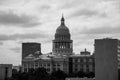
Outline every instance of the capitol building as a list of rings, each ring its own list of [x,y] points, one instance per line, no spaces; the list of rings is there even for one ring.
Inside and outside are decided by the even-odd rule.
[[[49,73],[53,72],[54,71],[61,70],[67,73],[75,73],[79,71],[88,72],[94,72],[95,70],[95,66],[94,55],[91,55],[89,51],[88,52],[86,48],[84,51],[80,52],[80,54],[74,54],[73,51],[73,40],[71,38],[70,30],[68,28],[65,24],[65,20],[63,16],[62,16],[61,20],[61,24],[60,25],[56,30],[55,34],[54,38],[55,37],[53,41],[52,42],[52,52],[46,54],[42,54],[41,51],[41,44],[39,43],[23,43],[22,46],[22,68],[23,72],[28,72],[29,70],[29,69],[33,68],[35,69],[40,67],[44,67],[47,71]]]

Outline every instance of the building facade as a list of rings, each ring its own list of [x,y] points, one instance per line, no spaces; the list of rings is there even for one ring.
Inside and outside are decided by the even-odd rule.
[[[56,29],[55,38],[53,41],[53,44],[52,53],[44,54],[36,56],[35,56],[31,54],[28,55],[22,59],[22,67],[23,71],[27,72],[28,70],[29,72],[29,69],[33,68],[35,69],[40,67],[44,67],[47,71],[47,72],[51,73],[53,71],[61,70],[67,73],[82,71],[85,72],[94,72],[94,60],[92,55],[90,55],[90,51],[89,53],[85,48],[85,51],[81,52],[81,54],[77,55],[73,54],[73,40],[72,42],[70,32],[68,28],[67,26],[66,28],[65,21],[65,20],[63,16],[62,15],[61,22],[60,26]]]
[[[24,59],[22,63],[23,63],[23,70],[24,72],[28,72],[30,70],[28,69],[34,68],[32,69],[41,68],[45,68],[46,69],[48,73],[50,73],[54,71],[61,70],[67,73],[68,73],[68,58],[66,57],[60,56],[46,55],[43,54],[41,57],[37,58],[28,58]]]
[[[48,73],[50,73],[54,71],[61,70],[67,73],[76,73],[80,71],[83,72],[87,73],[88,72],[95,72],[94,56],[92,55],[79,55],[81,54],[77,55],[72,55],[68,57],[69,56],[59,56],[48,54],[45,54],[41,55],[37,58],[32,56],[26,57],[23,61],[22,59],[22,64],[23,70],[24,72],[28,72],[29,70],[29,69],[33,68],[34,69],[38,68],[42,68],[42,67],[46,69]]]
[[[105,39],[96,39],[95,42],[95,76],[96,80],[118,80],[118,52],[120,49],[119,45],[120,47],[119,43],[118,45],[119,41],[120,40],[107,38]]]
[[[12,78],[12,64],[0,64],[0,80],[8,80],[11,76]]]
[[[85,51],[81,52],[81,55],[77,54],[79,55],[71,55],[69,58],[69,73],[75,73],[79,71],[87,73],[88,72],[95,72],[95,66],[94,55],[90,55],[90,52],[86,51],[86,48]],[[83,55],[83,53],[84,53],[84,54]],[[86,54],[87,54],[87,55],[86,56]]]

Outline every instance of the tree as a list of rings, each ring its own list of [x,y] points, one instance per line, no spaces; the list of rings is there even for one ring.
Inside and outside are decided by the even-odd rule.
[[[90,78],[94,78],[95,77],[95,73],[94,72],[90,72],[86,74],[88,75],[86,77]]]
[[[47,73],[45,68],[41,68],[35,69],[31,68],[31,70],[30,68],[28,72],[15,72],[13,76],[12,74],[12,78],[9,80],[49,80],[50,78],[49,74]]]
[[[70,73],[69,72],[68,77],[77,77],[77,73]]]
[[[50,77],[45,68],[39,68],[35,70],[35,80],[41,80],[39,79],[44,80],[48,80]]]
[[[58,80],[64,80],[67,76],[67,75],[64,71],[58,70],[57,71],[53,71],[51,74],[51,76],[57,79]]]
[[[86,73],[85,73],[82,71],[78,71],[76,75],[78,76],[76,77],[84,78],[82,77],[86,77]]]

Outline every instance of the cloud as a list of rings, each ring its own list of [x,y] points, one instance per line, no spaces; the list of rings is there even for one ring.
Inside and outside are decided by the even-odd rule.
[[[76,53],[78,53],[85,48],[86,48],[91,51],[93,51],[93,49],[94,39],[98,38],[102,38],[108,36],[114,35],[118,37],[120,33],[118,32],[120,31],[119,24],[119,16],[117,4],[119,5],[120,4],[115,1],[117,0],[68,0],[61,1],[59,0],[51,0],[53,1],[47,0],[19,0],[0,0],[0,10],[6,11],[7,12],[4,12],[0,11],[0,44],[1,58],[0,62],[6,62],[14,64],[16,64],[20,63],[21,55],[20,49],[21,47],[21,43],[30,41],[31,42],[39,42],[43,45],[41,45],[42,52],[46,53],[47,52],[51,52],[52,48],[52,41],[54,37],[56,27],[59,25],[59,21],[62,11],[66,16],[64,17],[71,17],[67,19],[66,20],[66,24],[71,30],[71,36],[73,41],[75,54]],[[34,26],[42,25],[39,27],[34,27]],[[11,9],[15,11],[7,11]],[[41,22],[45,24],[41,25]],[[32,15],[34,16],[29,16]]]
[[[16,53],[20,53],[21,52],[21,48],[17,47],[13,48],[10,48],[10,50],[14,51]]]
[[[116,13],[116,11],[120,10],[119,8],[118,10],[118,6],[120,9],[120,3],[119,5],[120,1],[116,0],[94,0],[88,1],[90,0],[86,0],[82,1],[84,0],[74,1],[76,0],[72,1],[69,5],[65,5],[66,7],[71,8],[71,10],[69,9],[67,10],[66,8],[67,11],[70,10],[69,15],[70,13],[70,17],[76,17],[83,16],[87,17],[96,16],[96,15],[102,17],[107,17],[109,13],[110,14],[112,14],[115,15],[113,13],[117,14]]]
[[[83,31],[79,32],[81,33],[86,34],[113,34],[120,33],[120,27],[113,27],[109,26],[111,27],[100,27],[91,29],[87,29]]]
[[[43,5],[38,8],[40,10],[48,10],[52,7],[49,5]]]
[[[80,10],[77,10],[72,13],[68,16],[69,18],[76,17],[84,16],[85,17],[90,17],[94,16],[105,17],[103,18],[107,17],[107,14],[104,12],[102,12],[102,13],[96,10],[84,9]]]
[[[8,25],[16,26],[14,25],[21,27],[27,28],[36,26],[37,25],[41,24],[42,23],[38,22],[37,18],[32,16],[29,16],[24,14],[20,15],[16,14],[12,11],[6,12],[0,11],[0,24],[2,25],[6,25],[10,26]]]
[[[3,45],[3,42],[0,42],[0,45]]]
[[[11,5],[16,4],[25,3],[27,1],[28,3],[28,0],[0,0],[0,5],[3,5],[7,6],[13,4]]]
[[[74,12],[74,13],[69,16],[72,17],[85,16],[90,17],[98,14],[98,12],[97,11],[82,9],[84,10],[79,10]]]
[[[6,3],[8,1],[6,0],[0,0],[0,3],[1,5]],[[11,0],[11,1],[12,1],[13,0]]]
[[[21,62],[21,53],[16,54],[16,53],[11,50],[10,50],[5,47],[1,47],[0,45],[0,52],[2,52],[0,55],[0,63],[9,64],[20,64]]]
[[[7,35],[0,35],[0,41],[14,40],[21,39],[32,39],[41,38],[45,38],[49,35],[45,34],[42,34],[32,33],[29,33],[25,34],[21,34]]]

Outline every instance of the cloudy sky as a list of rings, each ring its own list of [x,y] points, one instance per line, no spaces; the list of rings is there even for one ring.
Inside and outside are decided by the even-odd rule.
[[[41,46],[42,48],[42,53],[47,53],[52,51],[52,40],[54,39],[54,35],[57,27],[60,25],[60,21],[62,13],[64,14],[66,26],[70,29],[71,37],[73,41],[74,51],[77,55],[79,52],[84,50],[84,48],[86,48],[92,53],[94,50],[94,39],[109,37],[120,39],[120,0],[0,0],[0,64],[3,63],[11,63],[15,65],[19,65],[21,61],[21,43],[24,42],[38,42],[42,44]]]

